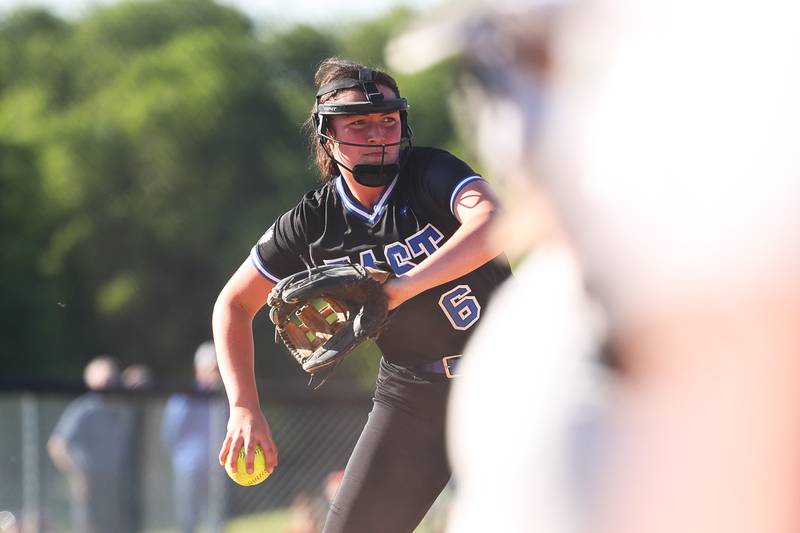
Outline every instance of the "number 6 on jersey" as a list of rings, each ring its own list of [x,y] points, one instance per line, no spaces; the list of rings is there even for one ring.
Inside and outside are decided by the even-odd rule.
[[[458,285],[441,296],[439,300],[439,304],[453,327],[458,330],[465,330],[471,327],[480,317],[481,306],[475,296],[470,295],[471,290],[468,285]]]

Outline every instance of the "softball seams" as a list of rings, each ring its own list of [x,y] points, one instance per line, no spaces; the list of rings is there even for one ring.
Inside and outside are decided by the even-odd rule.
[[[238,460],[241,468],[235,473],[228,471],[231,478],[237,483],[243,486],[252,486],[258,484],[266,479],[270,474],[266,467],[266,457],[260,446],[255,448],[254,453],[254,472],[248,475],[244,462],[245,453],[243,447],[240,451]],[[264,469],[257,469],[255,466],[256,460],[260,455],[263,460]]]
[[[264,469],[255,474],[255,471],[252,475],[252,478],[248,480],[247,485],[254,485],[264,480],[268,474],[266,466],[266,458],[262,448],[256,447],[254,451],[254,464],[256,457],[260,456],[264,461]]]
[[[249,480],[248,485],[254,485],[266,479],[267,473],[266,466],[265,469],[255,476],[253,479]]]

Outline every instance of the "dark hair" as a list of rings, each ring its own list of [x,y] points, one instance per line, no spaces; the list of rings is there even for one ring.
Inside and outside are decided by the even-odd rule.
[[[326,182],[340,174],[337,164],[333,161],[320,143],[317,135],[314,117],[317,101],[311,109],[309,117],[304,123],[303,128],[308,140],[312,157],[320,173],[321,181]],[[330,57],[320,62],[314,77],[315,90],[335,80],[349,78],[358,79],[360,69],[366,66],[348,60],[336,57]],[[375,80],[377,84],[389,87],[399,96],[399,89],[395,80],[389,74],[377,69],[373,69],[375,73]],[[322,96],[319,103],[323,103],[335,97],[342,90],[337,90]]]

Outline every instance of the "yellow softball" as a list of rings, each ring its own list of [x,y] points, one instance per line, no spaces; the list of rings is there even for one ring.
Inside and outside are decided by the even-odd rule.
[[[269,477],[270,473],[266,470],[265,456],[261,446],[256,446],[254,455],[253,474],[247,474],[245,459],[245,450],[243,446],[240,450],[237,461],[237,471],[235,472],[231,469],[227,460],[225,462],[225,470],[231,479],[240,485],[247,486],[252,486],[261,483]]]

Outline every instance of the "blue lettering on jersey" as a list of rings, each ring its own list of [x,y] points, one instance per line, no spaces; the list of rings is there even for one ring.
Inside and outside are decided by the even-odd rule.
[[[444,240],[444,235],[436,227],[429,223],[423,228],[403,242],[394,242],[384,247],[384,257],[396,275],[403,275],[416,266],[412,259],[421,255],[430,256],[439,248],[439,244]],[[366,267],[379,268],[374,249],[360,252],[358,262]],[[347,256],[324,260],[324,264],[348,264],[352,260]]]
[[[438,244],[443,240],[444,236],[439,230],[429,223],[424,228],[414,235],[405,240],[409,247],[415,258],[424,252],[429,256],[435,252],[438,248]]]
[[[387,261],[396,275],[403,275],[413,268],[416,265],[410,261],[411,255],[409,251],[403,243],[395,242],[385,247],[384,252]]]
[[[377,262],[372,250],[367,250],[360,253],[360,263],[365,267],[377,268],[376,266]]]
[[[429,256],[437,250],[440,242],[444,239],[444,235],[430,223],[413,235],[406,239],[406,243],[396,242],[386,246],[384,249],[384,256],[396,275],[403,275],[413,268],[416,264],[411,261],[412,256],[417,257],[423,254]]]

